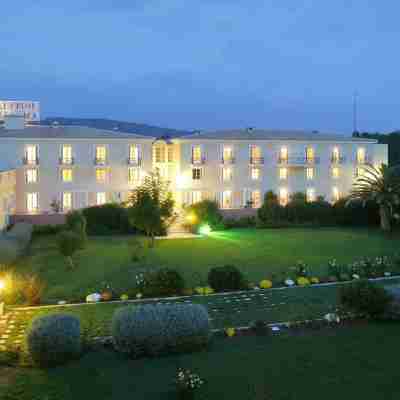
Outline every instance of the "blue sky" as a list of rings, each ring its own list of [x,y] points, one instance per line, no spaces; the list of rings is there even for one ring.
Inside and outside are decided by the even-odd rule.
[[[44,116],[105,117],[185,129],[205,129],[239,127],[292,128],[352,132],[352,97],[355,90],[359,92],[359,130],[388,131],[400,128],[400,29],[398,25],[400,3],[395,1],[335,0],[278,0],[274,1],[180,0],[70,0],[63,2],[44,0],[21,0],[2,4],[0,28],[0,98],[41,100]]]

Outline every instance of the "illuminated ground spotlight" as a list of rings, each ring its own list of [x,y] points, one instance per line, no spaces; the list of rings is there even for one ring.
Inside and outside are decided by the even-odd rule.
[[[188,214],[185,219],[186,219],[186,221],[190,224],[195,224],[197,222],[197,218],[195,214]]]
[[[209,235],[211,232],[212,231],[211,228],[208,224],[203,224],[205,225],[201,225],[199,229],[199,234],[204,235]]]

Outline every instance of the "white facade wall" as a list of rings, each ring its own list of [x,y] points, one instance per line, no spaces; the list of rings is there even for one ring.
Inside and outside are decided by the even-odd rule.
[[[9,223],[9,217],[15,213],[16,189],[16,170],[9,170],[7,171],[1,171],[0,174],[0,230],[6,228]]]

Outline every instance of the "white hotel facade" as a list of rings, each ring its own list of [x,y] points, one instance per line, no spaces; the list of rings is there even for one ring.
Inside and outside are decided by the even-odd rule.
[[[260,206],[265,193],[271,189],[277,194],[282,204],[289,201],[292,192],[305,192],[309,201],[314,201],[319,195],[332,202],[348,194],[356,176],[362,173],[366,164],[378,165],[388,162],[388,147],[372,140],[313,132],[251,129],[204,132],[176,138],[159,138],[74,126],[25,126],[23,120],[17,121],[12,117],[0,131],[0,155],[4,163],[12,165],[16,172],[15,201],[14,212],[19,215],[50,214],[54,212],[53,203],[59,204],[62,213],[75,209],[112,202],[122,202],[128,199],[130,192],[141,183],[146,174],[157,169],[170,183],[178,208],[205,199],[216,199],[222,209],[240,209]]]

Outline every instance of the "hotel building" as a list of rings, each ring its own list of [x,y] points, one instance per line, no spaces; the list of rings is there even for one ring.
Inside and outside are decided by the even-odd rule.
[[[23,116],[26,122],[40,121],[40,103],[37,101],[20,101],[0,100],[0,120],[4,120],[5,117],[11,115],[19,115]]]

